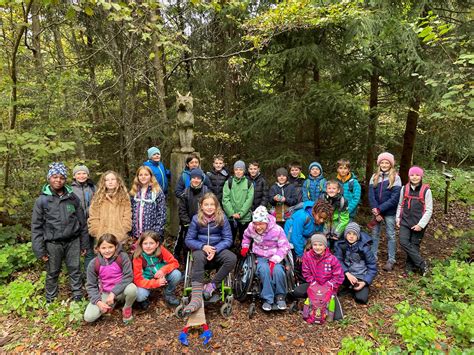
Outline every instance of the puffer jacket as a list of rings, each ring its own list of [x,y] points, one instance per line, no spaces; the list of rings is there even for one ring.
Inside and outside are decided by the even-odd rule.
[[[37,258],[41,258],[47,254],[46,247],[46,242],[57,241],[67,241],[80,238],[81,250],[88,249],[89,241],[86,220],[83,209],[81,207],[79,198],[74,194],[72,189],[69,185],[64,187],[64,194],[60,197],[48,184],[43,186],[42,193],[37,199],[34,206],[32,214],[31,230],[32,248]]]
[[[165,196],[162,190],[157,193],[152,192],[152,188],[150,185],[143,197],[141,190],[137,191],[136,197],[131,197],[132,219],[132,228],[131,235],[134,237],[139,238],[143,232],[149,230],[157,232],[160,236],[164,236],[164,228],[166,221],[166,203]]]
[[[375,257],[371,249],[371,245],[372,241],[369,235],[364,232],[360,232],[360,237],[354,244],[350,245],[346,239],[337,241],[335,244],[335,255],[340,262],[343,269],[344,273],[349,272],[357,278],[364,281],[368,285],[370,285],[377,274],[377,265]]]
[[[338,259],[330,252],[329,248],[327,248],[323,255],[317,255],[312,248],[304,253],[302,263],[302,273],[305,280],[309,283],[315,282],[320,285],[329,284],[332,288],[333,292],[337,292],[338,289],[344,281],[344,273]]]
[[[372,176],[369,183],[369,202],[371,208],[378,208],[382,216],[395,216],[396,214],[399,198],[400,192],[402,185],[400,177],[397,175],[394,182],[393,186],[389,189],[389,182],[388,173],[382,173],[378,178],[377,182],[374,181],[374,177]]]
[[[314,206],[314,201],[308,201],[303,204],[303,208],[296,210],[285,223],[284,228],[285,233],[289,241],[293,247],[297,257],[302,257],[307,239],[317,232],[322,232],[325,225],[317,225],[312,214],[312,210]]]
[[[290,245],[282,228],[278,225],[276,223],[275,217],[269,215],[269,221],[264,234],[258,234],[255,230],[253,222],[249,224],[243,235],[242,248],[249,248],[251,242],[253,239],[252,252],[258,256],[266,258],[275,263],[280,263],[286,256],[290,249]]]
[[[147,166],[148,167],[152,170],[152,172],[159,184],[165,194],[165,196],[168,192],[169,184],[169,180],[171,176],[170,172],[164,165],[160,160],[160,162],[156,162],[151,159],[143,163],[143,166]]]
[[[190,224],[192,218],[198,211],[199,205],[199,201],[208,191],[208,187],[202,183],[199,187],[195,188],[190,186],[191,187],[186,188],[179,201],[178,209],[180,224],[185,226]]]
[[[217,226],[214,221],[204,226],[199,225],[197,215],[194,214],[185,239],[185,243],[188,248],[192,250],[201,250],[206,244],[216,248],[216,254],[225,249],[229,249],[233,243],[231,228],[227,219],[224,215],[224,224],[221,226]]]
[[[262,206],[267,207],[269,201],[268,192],[268,186],[265,179],[261,173],[257,173],[259,174],[253,179],[248,173],[247,178],[252,182],[254,189],[254,196],[252,206],[251,208],[253,212],[257,207]]]
[[[356,177],[354,173],[350,173],[344,180],[338,175],[338,182],[342,185],[343,189],[343,195],[348,204],[348,209],[350,218],[354,218],[357,212],[357,207],[360,201],[361,195],[361,186]]]
[[[222,202],[223,187],[224,187],[225,182],[229,179],[230,175],[226,168],[224,167],[221,171],[217,171],[214,169],[211,171],[207,172],[207,175],[210,181],[211,186],[211,190],[217,197],[220,202]]]

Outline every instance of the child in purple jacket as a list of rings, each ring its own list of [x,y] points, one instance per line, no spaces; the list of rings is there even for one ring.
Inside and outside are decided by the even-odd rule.
[[[287,309],[286,300],[286,280],[285,269],[282,263],[290,249],[290,245],[282,228],[276,224],[275,217],[269,214],[265,206],[259,206],[253,213],[251,222],[243,235],[241,255],[245,258],[248,253],[251,241],[253,238],[252,251],[257,257],[257,274],[262,285],[261,297],[264,301],[262,307],[264,311],[271,311],[273,303],[276,303],[278,311]]]

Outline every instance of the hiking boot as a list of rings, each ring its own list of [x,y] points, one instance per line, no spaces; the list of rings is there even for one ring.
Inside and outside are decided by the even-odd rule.
[[[146,300],[139,302],[135,302],[136,308],[142,310],[146,310],[148,309],[150,305],[150,301],[148,299],[144,299]]]
[[[427,264],[426,263],[420,268],[420,272],[423,277],[427,276],[428,272],[429,274],[429,269]]]
[[[73,302],[81,302],[83,299],[82,295],[77,295],[73,297]]]
[[[130,323],[133,319],[132,311],[132,307],[124,307],[122,311],[123,321],[125,324]]]
[[[285,300],[285,296],[283,295],[277,295],[276,297],[276,301],[278,310],[283,310],[287,309],[287,305]]]
[[[262,306],[262,309],[267,312],[272,310],[272,305],[267,302],[264,302]]]
[[[211,282],[205,285],[204,284],[203,291],[203,296],[205,300],[209,300],[212,296],[212,295],[216,289],[216,288],[215,284]]]
[[[173,307],[175,307],[179,305],[180,304],[180,300],[174,295],[173,294],[169,294],[164,296],[166,302],[168,306]]]
[[[390,261],[386,261],[388,262],[384,265],[383,270],[388,272],[393,270],[394,264],[394,263]]]

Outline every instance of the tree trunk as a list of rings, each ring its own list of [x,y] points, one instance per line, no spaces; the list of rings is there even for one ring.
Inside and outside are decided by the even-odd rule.
[[[164,77],[163,48],[159,43],[159,34],[157,29],[155,29],[152,36],[152,46],[154,53],[153,63],[158,107],[158,125],[164,125],[167,120],[166,93],[164,82]],[[151,22],[154,23],[162,22],[159,8],[157,8],[151,17]]]
[[[41,46],[40,35],[41,29],[40,24],[39,13],[41,8],[40,4],[38,0],[32,0],[32,24],[31,28],[32,32],[32,44],[34,59],[35,66],[37,74],[37,78],[42,82],[44,78],[43,67],[43,63],[41,51]]]
[[[412,163],[414,149],[416,137],[416,132],[419,115],[419,111],[421,99],[419,94],[415,94],[415,97],[411,99],[410,106],[407,116],[406,125],[403,141],[403,148],[400,163],[400,167],[399,174],[404,185],[408,182],[408,171]]]
[[[314,153],[314,157],[318,162],[321,158],[321,129],[320,118],[321,117],[317,116],[314,121],[313,131]],[[318,83],[320,82],[320,72],[316,65],[313,69],[313,80]]]
[[[370,78],[369,116],[367,135],[366,156],[366,166],[364,186],[365,186],[365,190],[362,196],[364,205],[368,207],[368,194],[369,182],[371,177],[373,173],[373,165],[375,157],[375,153],[376,133],[378,117],[378,110],[379,78],[378,69],[374,66],[372,74]]]

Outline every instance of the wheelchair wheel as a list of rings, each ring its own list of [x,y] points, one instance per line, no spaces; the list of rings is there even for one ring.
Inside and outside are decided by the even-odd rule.
[[[220,311],[221,315],[226,318],[230,317],[230,316],[232,313],[232,304],[230,303],[225,303],[221,306]]]
[[[284,260],[285,262],[285,273],[287,285],[287,292],[293,292],[296,286],[296,281],[294,273],[294,268],[293,259],[291,253],[289,253]]]
[[[252,319],[256,312],[256,307],[255,303],[254,303],[250,304],[250,305],[248,309],[248,313],[249,319]]]
[[[234,284],[233,286],[234,290],[234,296],[238,301],[242,302],[246,299],[252,285],[255,273],[255,256],[253,253],[249,253],[246,258],[239,259],[239,260],[235,268],[234,277]]]

